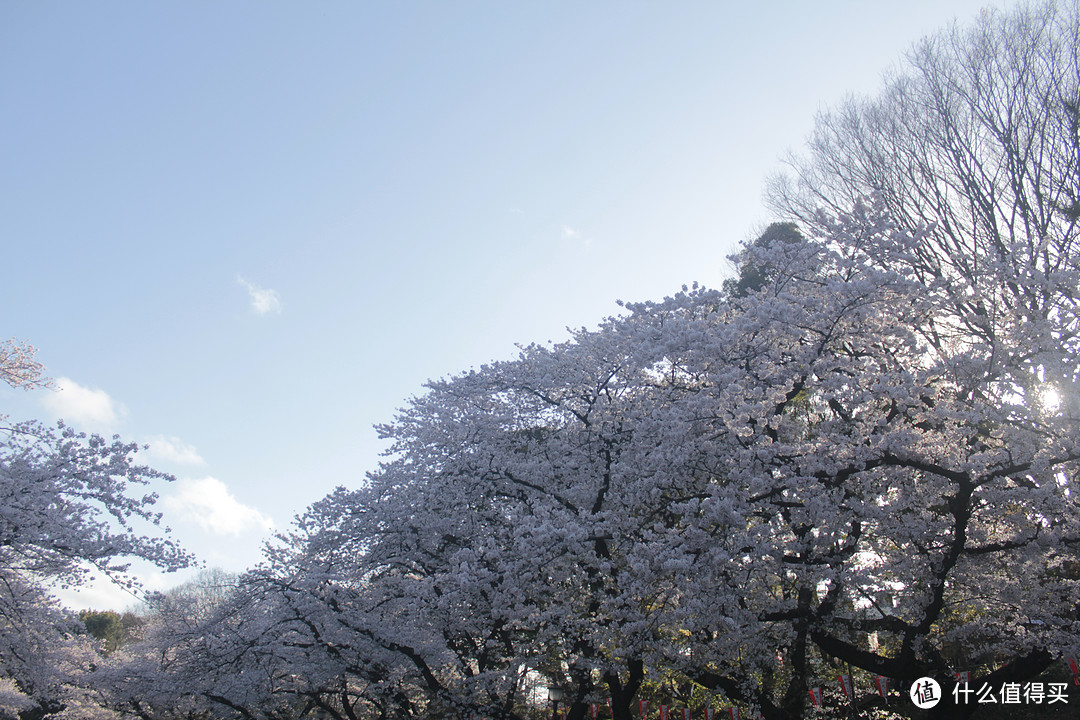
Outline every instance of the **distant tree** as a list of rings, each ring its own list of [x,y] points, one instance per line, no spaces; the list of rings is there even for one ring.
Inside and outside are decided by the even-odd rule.
[[[138,629],[144,625],[144,620],[135,611],[127,610],[121,616],[121,625],[124,636],[129,637],[133,635]]]
[[[193,626],[205,621],[230,599],[237,589],[238,581],[237,575],[215,567],[200,570],[193,578],[164,592],[152,594],[148,599],[148,606],[151,617],[156,615],[169,616],[172,621],[183,622]]]

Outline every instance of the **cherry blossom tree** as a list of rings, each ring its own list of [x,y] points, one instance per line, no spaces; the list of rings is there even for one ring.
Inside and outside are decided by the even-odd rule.
[[[143,535],[144,528],[156,526],[161,516],[153,511],[156,494],[129,495],[131,488],[171,479],[168,475],[134,462],[137,445],[81,434],[60,423],[55,430],[34,422],[6,423],[0,429],[0,667],[0,677],[11,682],[33,707],[20,711],[26,717],[40,717],[70,710],[77,697],[71,693],[90,647],[78,619],[59,609],[48,590],[53,586],[72,587],[100,573],[130,588],[137,585],[128,571],[130,559],[145,559],[168,571],[189,565],[192,558],[169,539]],[[0,348],[0,376],[12,386],[29,388],[42,385],[41,368],[27,345],[9,342]]]
[[[0,342],[0,380],[13,387],[29,390],[36,387],[47,386],[52,382],[42,375],[44,368],[42,364],[36,360],[36,348],[25,342],[15,339]]]
[[[1078,534],[1070,487],[1077,457],[1074,413],[1048,407],[1031,391],[1032,356],[1076,367],[1069,343],[1043,346],[1022,339],[1005,360],[957,331],[947,291],[923,285],[915,275],[875,269],[883,257],[903,255],[926,240],[900,232],[875,209],[857,206],[853,213],[832,224],[825,248],[842,260],[840,299],[874,275],[905,291],[878,303],[844,301],[862,312],[878,307],[850,329],[879,334],[880,341],[855,342],[850,332],[835,335],[842,344],[819,359],[831,370],[819,370],[820,362],[791,364],[790,387],[802,394],[806,435],[781,450],[769,435],[748,434],[757,453],[765,442],[772,453],[768,471],[775,478],[806,476],[814,482],[792,508],[802,513],[808,497],[833,498],[834,521],[820,517],[791,526],[789,540],[814,541],[802,560],[787,550],[784,561],[828,566],[828,573],[800,590],[807,600],[800,610],[807,635],[819,651],[871,672],[903,680],[925,674],[949,678],[958,665],[984,668],[995,680],[1029,677],[1075,646],[1075,588],[1068,575]],[[770,313],[785,303],[780,293],[763,291]],[[1064,319],[1058,315],[1041,329],[1028,322],[1030,332],[1050,334]],[[872,651],[866,633],[873,632],[881,645]],[[1009,567],[1025,567],[1023,576],[1009,571]],[[798,292],[802,304],[814,291]],[[846,516],[844,533],[834,520]],[[774,314],[771,329],[784,322]],[[954,330],[947,342],[942,327]],[[793,492],[785,479],[781,493]]]
[[[762,513],[777,514],[766,499],[790,509],[796,501],[780,499],[774,471],[766,472],[767,490],[733,478],[746,451],[740,434],[706,429],[733,390],[733,373],[777,343],[785,326],[732,305],[719,293],[698,291],[655,305],[634,306],[633,314],[555,348],[528,347],[520,359],[433,384],[382,431],[394,441],[393,456],[361,491],[340,491],[307,512],[279,566],[282,578],[315,561],[303,574],[322,617],[349,624],[351,637],[372,639],[416,670],[427,699],[467,710],[482,697],[486,712],[509,717],[526,710],[515,693],[524,669],[542,673],[569,692],[571,717],[583,717],[588,704],[611,696],[615,717],[627,717],[647,668],[673,667],[753,705],[773,704],[771,686],[751,679],[775,662],[776,647],[793,622],[793,610],[775,608],[782,571],[759,558],[775,556],[778,528],[761,520]],[[686,667],[684,650],[699,643],[719,658],[739,659],[727,677],[698,665]],[[749,394],[781,393],[765,406],[782,416],[791,385],[761,389],[741,381]],[[804,365],[780,355],[766,356],[774,376]],[[836,324],[843,305],[819,322]],[[821,257],[802,258],[821,273]],[[798,348],[803,328],[787,342]],[[867,329],[862,336],[880,341],[878,333]]]
[[[874,261],[924,242],[898,228],[876,207],[862,207],[831,224],[829,237],[745,250],[761,281],[737,296],[702,289],[627,308],[630,313],[554,347],[528,346],[519,358],[432,384],[381,431],[393,441],[391,456],[360,491],[341,490],[311,508],[267,572],[314,647],[327,659],[347,646],[354,659],[384,657],[416,704],[406,714],[436,707],[511,717],[531,712],[514,683],[529,669],[568,691],[571,718],[610,696],[616,718],[626,718],[646,673],[674,673],[773,718],[801,717],[817,665],[829,659],[900,680],[928,674],[946,677],[962,662],[985,669],[991,679],[1029,677],[1075,646],[1077,590],[1068,573],[1080,531],[1069,490],[1078,457],[1075,416],[1022,393],[1032,370],[1027,356],[991,366],[970,342],[937,340],[949,309],[939,289]]]

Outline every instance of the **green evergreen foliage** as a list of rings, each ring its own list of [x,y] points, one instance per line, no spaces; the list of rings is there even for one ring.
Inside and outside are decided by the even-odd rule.
[[[785,246],[794,246],[805,243],[806,239],[794,222],[774,222],[768,226],[764,232],[751,242],[744,246],[743,250],[732,258],[739,270],[738,278],[730,278],[723,283],[723,290],[731,297],[741,298],[760,290],[777,277],[778,270],[768,257],[769,251],[775,251]]]
[[[79,613],[79,617],[90,634],[103,642],[103,652],[107,655],[113,652],[122,644],[125,634],[125,623],[121,615],[113,611],[103,611],[85,610]]]

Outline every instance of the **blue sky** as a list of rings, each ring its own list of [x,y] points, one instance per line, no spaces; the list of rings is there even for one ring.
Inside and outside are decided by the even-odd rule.
[[[770,221],[760,199],[764,181],[811,132],[814,114],[852,93],[874,92],[886,70],[913,41],[957,18],[970,21],[987,2],[586,2],[105,2],[0,3],[0,337],[32,341],[58,388],[24,393],[0,387],[0,411],[18,418],[67,419],[72,425],[150,443],[145,459],[180,479],[161,490],[161,506],[176,536],[209,564],[237,572],[257,562],[261,540],[336,485],[357,486],[377,464],[380,444],[371,426],[388,420],[424,382],[516,354],[515,344],[564,339],[566,326],[590,326],[618,311],[615,300],[659,299],[694,281],[716,287],[729,271],[724,256]],[[120,607],[131,600],[103,588],[72,603]],[[177,581],[148,576],[151,587]]]

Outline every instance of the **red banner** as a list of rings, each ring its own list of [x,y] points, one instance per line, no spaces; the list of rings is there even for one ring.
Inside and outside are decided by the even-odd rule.
[[[641,700],[643,701],[639,701],[639,714],[642,719],[646,719],[648,711],[649,701]]]
[[[815,688],[810,688],[808,691],[811,697],[814,707],[820,707],[822,703],[822,690],[819,686]]]
[[[853,679],[851,675],[847,674],[840,674],[837,678],[843,694],[849,699],[853,699],[854,695]]]

